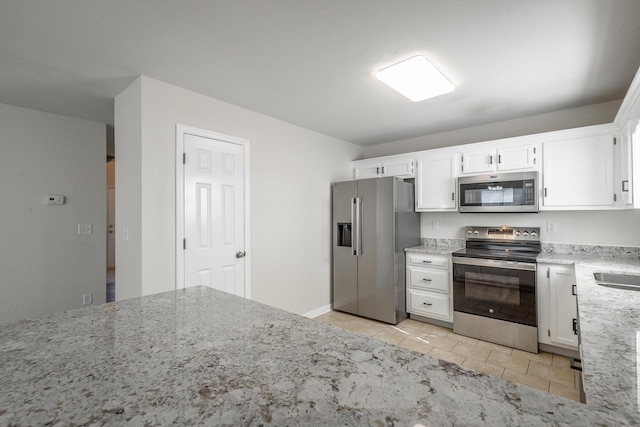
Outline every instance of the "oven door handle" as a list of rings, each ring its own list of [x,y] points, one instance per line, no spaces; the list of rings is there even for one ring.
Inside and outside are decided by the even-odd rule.
[[[512,261],[496,260],[492,259],[457,257],[455,255],[452,259],[453,264],[487,267],[528,271],[536,271],[536,263],[531,263]]]

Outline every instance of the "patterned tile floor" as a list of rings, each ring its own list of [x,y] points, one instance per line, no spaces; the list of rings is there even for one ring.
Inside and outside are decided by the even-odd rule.
[[[579,401],[579,392],[577,388],[578,373],[569,367],[569,361],[567,357],[544,352],[534,354],[455,334],[450,329],[410,319],[406,319],[395,326],[336,311],[331,311],[314,319],[349,330],[353,332],[453,363],[478,371],[574,400]]]

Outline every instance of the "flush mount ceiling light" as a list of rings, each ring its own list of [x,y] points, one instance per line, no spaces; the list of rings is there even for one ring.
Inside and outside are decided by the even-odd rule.
[[[377,78],[398,92],[414,102],[416,102],[435,97],[453,91],[455,88],[424,56],[415,56],[413,57],[378,71]]]

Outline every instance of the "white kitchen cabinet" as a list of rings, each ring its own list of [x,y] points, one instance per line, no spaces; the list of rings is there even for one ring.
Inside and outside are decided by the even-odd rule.
[[[586,209],[614,209],[616,197],[614,191],[614,138],[612,134],[603,135],[586,136],[563,140],[552,141],[543,143],[543,201],[541,209],[557,210]]]
[[[615,169],[615,192],[620,195],[617,198],[617,204],[622,208],[628,208],[633,207],[634,203],[633,167],[634,141],[636,145],[640,136],[640,126],[638,126],[638,120],[633,120],[626,123],[617,139],[617,143],[615,149],[615,164],[620,166]]]
[[[538,331],[540,343],[574,351],[578,350],[578,339],[576,326],[577,318],[577,301],[574,269],[572,265],[540,264],[538,266],[537,286],[538,300]]]
[[[451,255],[413,253],[408,251],[406,259],[406,280],[407,302],[407,312],[418,316],[446,322],[452,322],[453,306],[451,272]]]
[[[505,144],[495,147],[488,147],[482,150],[464,151],[461,156],[461,174],[468,175],[473,174],[497,172],[507,172],[531,170],[536,168],[538,147],[534,144],[515,145]]]
[[[437,152],[432,154],[424,154],[416,160],[416,178],[415,182],[416,202],[416,211],[453,211],[457,209],[456,188],[456,153],[443,153]]]
[[[496,157],[496,152],[495,148],[489,148],[479,151],[466,151],[461,154],[461,174],[476,174],[484,172],[494,172],[496,167],[494,158]]]
[[[416,162],[412,159],[406,158],[396,158],[391,157],[383,159],[369,159],[354,162],[354,179],[358,179],[382,177],[394,176],[410,178],[415,176],[414,166]]]

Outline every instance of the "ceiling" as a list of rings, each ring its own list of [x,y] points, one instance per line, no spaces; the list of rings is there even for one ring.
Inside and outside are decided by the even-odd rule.
[[[640,64],[640,0],[547,0],[525,1],[501,0],[180,0],[5,0],[0,3],[0,102],[113,124],[113,98],[140,74],[170,83],[334,137],[365,146],[623,98]],[[456,86],[455,92],[417,103],[410,102],[374,78],[377,70],[417,54],[427,56]]]

